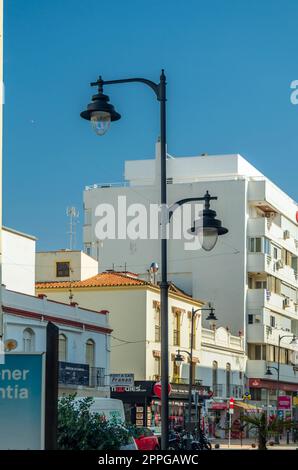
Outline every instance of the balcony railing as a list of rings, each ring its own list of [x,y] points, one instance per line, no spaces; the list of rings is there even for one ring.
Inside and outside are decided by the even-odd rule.
[[[76,386],[95,387],[105,387],[105,368],[91,367],[87,364],[83,364],[64,362],[59,362],[59,384]]]
[[[178,384],[183,384],[188,385],[189,383],[189,378],[176,377],[172,377],[170,380],[171,383]],[[193,385],[202,385],[202,380],[193,379]]]

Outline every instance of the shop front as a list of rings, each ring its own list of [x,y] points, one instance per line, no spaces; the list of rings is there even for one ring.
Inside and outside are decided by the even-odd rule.
[[[158,431],[161,426],[161,401],[155,392],[156,389],[154,381],[135,381],[132,386],[111,387],[111,398],[121,399],[124,405],[126,421],[141,427],[148,427]],[[172,428],[177,425],[186,426],[188,414],[188,406],[189,388],[187,384],[171,384],[169,396],[169,426]],[[193,386],[193,393],[192,420],[193,426],[197,425],[200,419],[202,402],[207,398],[210,398],[210,391],[209,387],[197,386]]]

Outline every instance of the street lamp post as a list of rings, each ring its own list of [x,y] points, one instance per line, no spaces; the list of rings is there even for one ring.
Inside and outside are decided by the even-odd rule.
[[[191,447],[191,431],[192,401],[193,370],[192,368],[193,356],[193,352],[194,346],[193,342],[194,322],[195,317],[198,312],[210,312],[206,320],[212,322],[216,322],[217,319],[214,313],[214,309],[210,305],[209,308],[197,309],[192,308],[191,315],[191,324],[190,347],[190,351],[177,349],[177,354],[175,360],[177,366],[181,366],[184,361],[183,357],[180,352],[185,353],[189,356],[189,379],[188,402],[188,423],[187,427],[188,435],[188,449],[192,448]]]
[[[168,447],[168,421],[169,414],[168,403],[169,368],[168,345],[168,290],[169,286],[167,278],[167,225],[172,217],[173,212],[167,208],[167,186],[166,163],[166,77],[162,69],[159,84],[144,78],[132,78],[113,80],[103,80],[101,76],[96,82],[92,82],[90,86],[98,88],[98,93],[92,96],[92,100],[84,111],[80,114],[82,118],[90,121],[94,130],[97,135],[104,135],[107,131],[111,122],[119,120],[121,116],[109,102],[109,97],[103,93],[103,86],[108,85],[131,83],[136,82],[145,84],[151,88],[160,104],[160,140],[161,162],[160,184],[161,192],[160,198],[161,208],[161,275],[160,290],[161,334],[161,436],[161,448],[165,451]],[[192,201],[205,201],[204,209],[201,214],[202,218],[197,227],[195,222],[194,226],[191,230],[192,233],[197,232],[201,235],[203,240],[202,245],[204,250],[209,251],[215,246],[218,236],[227,233],[228,229],[222,227],[221,221],[215,218],[217,213],[210,209],[210,200],[216,200],[218,197],[211,197],[207,191],[204,197],[183,199],[175,204],[179,206]]]
[[[271,366],[267,366],[267,371],[266,369],[265,375],[270,376],[272,375],[271,369],[273,369],[277,371],[277,394],[276,405],[277,415],[278,413],[279,396],[280,390],[280,358],[281,340],[285,338],[292,338],[290,344],[295,344],[297,341],[296,334],[291,334],[293,335],[279,335],[278,342],[278,356],[277,367]],[[276,443],[280,444],[279,443],[279,435],[277,434],[275,438]]]

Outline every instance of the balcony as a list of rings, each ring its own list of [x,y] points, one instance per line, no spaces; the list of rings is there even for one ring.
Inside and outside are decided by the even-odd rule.
[[[247,296],[247,303],[248,309],[257,309],[262,310],[263,308],[267,308],[281,314],[293,319],[298,319],[298,314],[297,305],[292,301],[288,302],[288,307],[285,302],[285,297],[281,295],[271,292],[265,289],[248,289]]]
[[[105,387],[105,369],[103,368],[91,367],[87,364],[83,364],[64,362],[59,362],[59,376],[58,381],[60,385],[68,386],[72,387],[75,386],[88,387],[92,388]]]
[[[296,287],[298,286],[297,279],[298,279],[297,272],[291,267],[287,265],[282,265],[280,261],[273,258],[269,255],[264,253],[253,253],[249,252],[247,259],[247,271],[251,273],[267,273],[278,278],[279,279]]]
[[[258,378],[266,380],[271,380],[275,382],[277,381],[277,374],[275,370],[272,371],[273,375],[271,376],[265,375],[266,370],[268,365],[276,367],[279,365],[275,362],[270,362],[263,360],[253,360],[249,359],[247,362],[247,370],[246,374],[248,378]],[[298,375],[293,371],[293,366],[286,364],[280,364],[280,382],[285,382],[292,383],[296,383],[298,388]]]

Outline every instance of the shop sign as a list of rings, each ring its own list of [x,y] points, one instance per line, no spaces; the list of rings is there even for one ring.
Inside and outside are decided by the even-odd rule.
[[[227,407],[226,403],[216,402],[212,402],[211,405],[211,410],[223,410],[227,409]]]
[[[293,406],[298,406],[298,396],[294,396],[293,399]]]
[[[0,450],[42,450],[45,446],[44,438],[45,424],[44,420],[45,394],[45,358],[43,354],[31,354],[16,353],[5,355],[5,364],[0,364]]]
[[[279,396],[278,399],[278,409],[283,410],[287,409],[291,409],[291,396]]]
[[[113,387],[133,387],[134,385],[134,374],[132,373],[126,373],[121,374],[110,374],[110,386]]]

